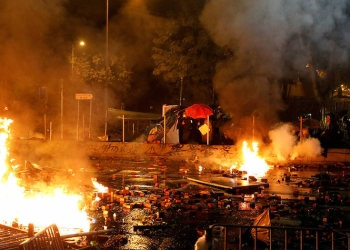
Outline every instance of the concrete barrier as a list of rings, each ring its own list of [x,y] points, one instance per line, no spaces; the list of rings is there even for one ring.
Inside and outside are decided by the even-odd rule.
[[[183,144],[154,144],[110,142],[78,141],[55,141],[33,140],[12,140],[10,146],[10,150],[13,154],[28,160],[34,157],[65,158],[71,159],[82,158],[114,159],[131,158],[135,161],[141,162],[153,157],[165,157],[163,159],[195,162],[200,161],[211,163],[218,163],[224,165],[231,165],[232,161],[236,161],[242,156],[241,149],[232,145],[205,145]],[[340,162],[345,163],[350,163],[350,149],[329,149],[326,157],[320,155],[312,158],[308,157],[298,158],[290,162],[297,164],[303,164],[306,162],[309,164],[327,164]],[[266,161],[274,162],[274,157],[272,156]]]

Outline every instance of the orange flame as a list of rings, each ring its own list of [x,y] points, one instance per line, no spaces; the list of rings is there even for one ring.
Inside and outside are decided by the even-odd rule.
[[[40,229],[54,223],[61,229],[65,229],[68,234],[78,230],[89,230],[90,224],[86,212],[80,208],[79,203],[82,199],[81,195],[69,194],[62,188],[57,188],[52,191],[45,190],[41,192],[25,191],[25,188],[20,186],[18,180],[7,164],[8,150],[7,145],[9,137],[11,120],[4,118],[0,118],[0,199],[2,204],[0,207],[0,223],[10,225],[16,220],[20,225],[27,226],[30,222]]]
[[[96,178],[92,178],[92,182],[94,187],[97,189],[98,193],[108,193],[108,187],[105,187],[105,186],[101,184],[96,181]]]
[[[252,148],[248,148],[248,143],[244,140],[242,149],[243,155],[243,164],[242,164],[240,169],[248,172],[248,175],[258,176],[262,177],[266,174],[270,167],[263,158],[259,157],[258,152],[259,151],[258,144],[257,142],[252,142]]]

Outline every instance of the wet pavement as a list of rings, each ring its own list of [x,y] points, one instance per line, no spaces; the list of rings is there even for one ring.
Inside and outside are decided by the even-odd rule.
[[[231,193],[224,192],[216,185],[229,186],[243,186],[256,183],[236,178],[224,177],[211,169],[204,167],[200,173],[196,163],[164,161],[157,159],[149,160],[132,160],[128,161],[118,160],[94,160],[96,168],[94,173],[97,177],[98,182],[110,188],[114,193],[121,192],[126,188],[135,194],[129,197],[129,203],[143,204],[151,199],[152,195],[164,196],[165,190],[179,190],[182,194],[191,193],[198,204],[202,202],[202,209],[196,213],[185,211],[183,198],[178,202],[183,205],[175,204],[176,195],[168,195],[173,199],[172,206],[165,208],[156,203],[146,208],[141,206],[132,208],[125,207],[121,203],[102,199],[97,210],[92,210],[91,214],[96,220],[92,229],[96,230],[104,226],[106,220],[101,210],[108,210],[108,226],[127,236],[127,242],[117,242],[114,248],[107,247],[103,249],[194,249],[196,241],[212,223],[227,223],[249,225],[262,210],[257,199],[253,200],[256,206],[245,210],[232,206],[234,202],[238,203],[246,201],[252,203],[256,189],[249,193]],[[326,171],[335,176],[341,176],[349,170],[338,168],[329,170],[313,166],[304,166],[295,171],[289,167],[272,167],[264,177],[268,180],[269,187],[262,189],[259,195],[277,196],[281,197],[273,205],[280,203],[288,205],[291,209],[296,200],[304,201],[306,196],[310,202],[302,208],[307,211],[312,210],[312,205],[320,195],[320,190],[311,188],[306,183],[315,174]],[[166,227],[155,230],[134,230],[134,226],[144,219],[155,214],[167,223]],[[302,216],[290,216],[287,220],[303,220],[303,226],[318,226],[324,224],[321,219],[325,215],[320,210],[308,212]],[[216,197],[215,203],[219,204],[218,199],[222,200],[222,205],[213,212],[208,213],[208,203],[203,204],[202,199],[211,199],[214,193],[223,193],[222,197]],[[335,219],[336,222],[343,220],[343,227],[350,226],[349,219],[344,217]],[[345,196],[350,196],[349,188],[337,189]],[[208,185],[191,181],[192,179],[207,183]],[[232,207],[226,210],[227,199]],[[286,182],[286,174],[290,175],[290,181]],[[347,210],[348,206],[336,207]],[[145,196],[135,195],[142,192]],[[347,216],[339,212],[338,216]]]

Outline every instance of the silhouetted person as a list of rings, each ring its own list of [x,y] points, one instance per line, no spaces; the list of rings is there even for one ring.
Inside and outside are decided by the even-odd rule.
[[[199,121],[194,119],[193,121],[192,119],[191,127],[192,125],[190,139],[191,143],[199,143],[200,145],[202,138],[202,136],[200,131],[199,130],[199,125],[200,125]]]
[[[350,138],[350,122],[347,116],[344,116],[343,120],[345,127],[346,135],[345,137],[348,141]]]
[[[324,148],[324,154],[326,157],[328,148],[334,148],[340,146],[340,132],[338,123],[336,122],[334,114],[330,113],[327,116],[327,121],[326,119],[327,124],[327,127],[323,135],[322,141],[322,145]]]
[[[178,124],[179,131],[179,135],[180,143],[183,144],[188,143],[188,142],[190,139],[192,127],[192,122],[190,117],[186,117],[184,114],[184,117],[181,118]]]
[[[342,97],[342,88],[340,85],[337,90],[337,93],[338,97]]]

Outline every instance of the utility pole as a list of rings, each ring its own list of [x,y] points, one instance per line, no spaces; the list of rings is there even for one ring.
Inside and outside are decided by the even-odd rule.
[[[182,99],[183,85],[183,77],[181,77],[180,86],[180,96],[179,105],[181,108],[182,103]]]
[[[109,53],[108,45],[109,29],[109,16],[108,18],[109,12],[109,0],[106,0],[106,44],[105,61],[106,73],[105,92],[105,136],[107,136],[107,130],[108,112],[108,69],[109,65],[108,61]]]

